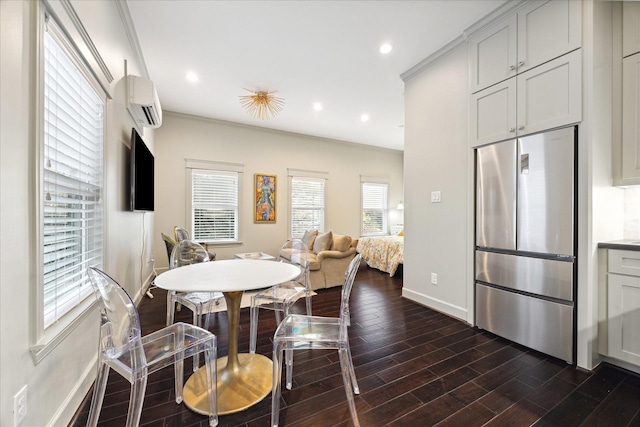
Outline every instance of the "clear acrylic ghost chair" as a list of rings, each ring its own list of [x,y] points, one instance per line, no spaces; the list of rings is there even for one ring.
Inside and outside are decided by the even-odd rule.
[[[209,409],[209,426],[216,426],[218,422],[216,385],[217,381],[216,351],[216,336],[210,332],[198,327],[184,323],[177,323],[145,336],[141,336],[138,312],[129,295],[117,282],[99,269],[90,268],[88,272],[96,297],[100,304],[101,314],[100,337],[100,347],[98,359],[98,372],[93,394],[87,425],[96,427],[102,405],[110,368],[131,382],[131,392],[126,423],[127,427],[139,426],[148,375],[174,364],[176,403],[181,403],[183,399],[183,360],[196,354],[204,353],[205,357]]]
[[[175,242],[179,242],[183,240],[191,240],[189,232],[185,228],[178,226],[174,226],[174,232]],[[209,256],[209,260],[213,262],[216,258],[216,253],[209,251],[207,244],[205,242],[204,246]]]
[[[217,306],[224,297],[221,292],[186,292],[168,291],[167,296],[167,325],[174,323],[176,303],[191,310],[193,314],[193,324],[208,330],[209,326],[209,317],[207,314],[204,325],[202,325],[202,316],[210,312],[214,304]],[[187,265],[209,261],[208,253],[201,245],[196,242],[189,240],[182,240],[176,244],[171,254],[170,261],[170,268],[178,268]],[[194,372],[199,368],[199,358],[197,354],[194,359]]]
[[[355,406],[354,393],[359,395],[359,389],[356,378],[349,345],[348,330],[350,323],[349,299],[353,284],[362,256],[358,253],[350,263],[345,274],[341,297],[340,318],[298,315],[294,314],[288,315],[280,324],[275,332],[273,346],[273,378],[272,401],[272,426],[277,427],[279,421],[283,352],[286,359],[286,388],[291,390],[292,384],[293,360],[293,350],[310,349],[338,349],[341,370],[349,408],[353,423],[356,427],[360,426]]]
[[[280,324],[280,311],[285,318],[288,314],[290,308],[294,305],[296,301],[302,297],[306,297],[306,311],[307,315],[312,315],[311,299],[312,293],[309,276],[308,248],[300,239],[293,239],[286,242],[281,248],[276,259],[277,262],[287,262],[298,266],[301,270],[301,275],[291,281],[273,286],[253,295],[251,299],[251,304],[250,313],[251,317],[250,324],[250,353],[255,353],[257,340],[257,331],[259,308],[274,310],[277,324]]]
[[[174,232],[175,240],[178,242],[182,240],[190,240],[190,236],[188,231],[185,229],[179,226],[175,226],[174,228]]]

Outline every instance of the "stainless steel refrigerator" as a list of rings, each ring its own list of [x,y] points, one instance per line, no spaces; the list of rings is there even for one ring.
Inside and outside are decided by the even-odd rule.
[[[495,334],[571,363],[575,360],[576,297],[576,167],[577,127],[569,127],[481,147],[476,150],[476,198],[475,309],[476,325]]]

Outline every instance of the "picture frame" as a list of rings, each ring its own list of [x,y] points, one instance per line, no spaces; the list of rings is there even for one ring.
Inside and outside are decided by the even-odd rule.
[[[277,176],[272,174],[256,173],[254,176],[254,207],[253,214],[255,223],[276,223],[276,209],[277,187]]]

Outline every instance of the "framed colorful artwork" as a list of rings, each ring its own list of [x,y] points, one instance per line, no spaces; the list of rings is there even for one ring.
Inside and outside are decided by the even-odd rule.
[[[276,223],[276,197],[277,193],[276,180],[276,175],[260,174],[254,174],[254,181],[255,188],[254,223]]]

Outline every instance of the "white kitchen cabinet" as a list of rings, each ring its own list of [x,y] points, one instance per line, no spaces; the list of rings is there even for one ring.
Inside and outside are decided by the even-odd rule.
[[[623,87],[622,96],[623,100],[622,113],[622,178],[627,183],[640,183],[639,181],[631,182],[628,180],[640,179],[640,66],[640,53],[638,53],[623,59]]]
[[[553,0],[551,1],[532,1],[527,3],[514,14],[495,22],[471,38],[469,46],[470,54],[471,93],[473,93],[505,80],[567,53],[581,47],[581,2],[569,0]]]
[[[495,23],[471,39],[469,51],[471,79],[471,92],[474,93],[480,90],[505,80],[516,75],[517,57],[517,15],[513,15]]]
[[[640,366],[640,251],[610,250],[608,252],[607,296],[607,314],[608,356]]]
[[[470,145],[474,147],[498,141],[505,140],[516,136],[516,103],[517,99],[516,94],[517,87],[515,78],[513,78],[471,95],[470,102],[470,118],[469,129]]]
[[[514,137],[538,132],[579,122],[581,118],[582,106],[582,70],[581,50],[577,50],[530,70],[517,76],[471,95],[470,100],[470,109],[469,134],[470,146],[474,147]]]
[[[517,78],[517,135],[534,133],[561,126],[576,123],[581,120],[582,102],[582,67],[581,50],[577,50],[521,74]]]
[[[640,2],[625,1],[623,4],[623,21],[622,26],[623,30],[623,56],[626,57],[640,52]]]

